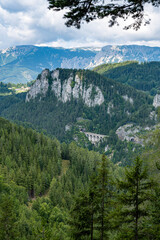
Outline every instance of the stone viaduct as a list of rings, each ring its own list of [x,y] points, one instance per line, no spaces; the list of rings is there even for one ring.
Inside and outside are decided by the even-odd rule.
[[[95,144],[101,141],[106,137],[108,136],[104,135],[88,132],[84,132],[84,133],[89,140],[89,142],[90,140],[92,144]]]

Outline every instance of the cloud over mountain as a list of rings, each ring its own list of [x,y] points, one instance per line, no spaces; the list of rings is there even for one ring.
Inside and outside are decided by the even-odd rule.
[[[26,0],[20,1],[22,0],[0,0],[0,30],[1,34],[0,39],[0,49],[15,45],[34,44],[69,47],[82,46],[102,46],[108,44],[123,44],[138,43],[148,45],[155,45],[160,46],[160,25],[156,23],[159,21],[160,8],[154,8],[148,5],[146,8],[146,12],[151,19],[152,19],[151,24],[145,27],[143,26],[139,31],[129,30],[127,31],[123,30],[124,23],[120,21],[120,27],[116,26],[112,28],[108,28],[107,19],[97,20],[88,24],[84,24],[80,30],[73,28],[67,28],[64,24],[63,13],[50,11],[48,9],[48,4],[47,0],[34,0],[30,1]],[[129,24],[129,21],[124,24]]]

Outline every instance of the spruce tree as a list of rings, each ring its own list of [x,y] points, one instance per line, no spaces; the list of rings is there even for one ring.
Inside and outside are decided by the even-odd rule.
[[[108,238],[107,233],[109,229],[109,223],[108,218],[110,206],[111,194],[111,187],[109,169],[109,162],[105,155],[103,155],[102,158],[102,160],[98,169],[97,181],[95,185],[95,197],[96,199],[95,204],[97,204],[96,223],[97,227],[96,227],[99,233],[99,239],[102,240],[107,240]]]
[[[147,230],[144,226],[145,225],[145,221],[149,215],[148,206],[151,201],[151,190],[153,183],[149,178],[147,168],[143,164],[142,160],[138,156],[135,160],[134,166],[129,169],[126,169],[125,174],[125,180],[118,180],[118,188],[119,192],[117,200],[117,208],[115,212],[116,217],[115,218],[117,225],[119,228],[119,239],[133,240],[144,239],[146,240]]]
[[[87,239],[94,239],[90,236],[92,236],[91,230],[92,226],[92,214],[93,216],[92,210],[91,212],[92,206],[90,209],[90,204],[88,192],[86,190],[85,192],[81,192],[75,200],[74,204],[71,211],[71,218],[70,222],[71,230],[71,234],[73,238],[73,239],[80,240],[85,239],[87,236]]]
[[[73,207],[71,213],[71,221],[72,235],[74,239],[83,239],[87,236],[91,240],[95,239],[106,240],[108,239],[107,233],[109,229],[108,217],[109,213],[110,205],[110,186],[109,167],[109,163],[106,157],[103,154],[101,163],[99,165],[98,171],[91,177],[88,190],[80,193],[76,199]]]

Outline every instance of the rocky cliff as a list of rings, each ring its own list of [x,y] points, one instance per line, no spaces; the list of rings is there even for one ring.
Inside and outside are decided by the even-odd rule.
[[[160,107],[160,95],[158,94],[156,94],[153,100],[153,105],[155,108]]]
[[[79,75],[78,71],[76,72],[74,76],[73,73],[70,73],[69,77],[63,81],[60,77],[59,73],[59,69],[51,72],[47,69],[43,71],[42,72],[30,89],[26,96],[26,102],[28,102],[32,99],[35,99],[38,95],[39,94],[42,96],[46,96],[47,91],[49,90],[49,86],[50,86],[52,93],[53,91],[58,100],[64,102],[71,101],[72,97],[73,99],[77,99],[81,98],[85,104],[89,107],[93,107],[97,105],[101,105],[104,101],[104,97],[102,92],[100,88],[97,86],[93,84],[87,84],[82,80],[82,76]]]

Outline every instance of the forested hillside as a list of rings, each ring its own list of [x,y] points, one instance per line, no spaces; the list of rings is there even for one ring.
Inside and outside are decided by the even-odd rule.
[[[88,150],[79,148],[73,143],[69,145],[59,143],[56,139],[52,140],[42,134],[37,133],[31,129],[27,129],[17,125],[9,123],[6,119],[0,118],[0,197],[1,201],[0,208],[0,239],[53,239],[56,235],[56,239],[66,239],[66,228],[65,223],[67,226],[66,216],[72,204],[75,193],[87,186],[89,177],[95,170],[100,159],[99,153],[89,152]],[[51,238],[48,238],[48,233]]]
[[[124,166],[130,165],[134,157],[141,151],[142,141],[136,137],[137,143],[129,141],[122,141],[117,136],[116,131],[119,127],[129,123],[136,125],[140,128],[144,128],[152,126],[156,123],[156,114],[155,109],[152,104],[153,100],[150,96],[129,86],[125,86],[112,80],[109,80],[101,75],[88,70],[58,69],[54,71],[45,70],[38,76],[36,81],[30,84],[31,88],[29,92],[4,96],[0,96],[0,115],[15,122],[20,123],[27,127],[30,127],[50,136],[55,137],[62,142],[70,143],[71,141],[75,141],[77,145],[103,153],[104,151],[111,158],[114,163],[118,163]],[[94,145],[89,140],[84,132],[88,132],[105,135],[104,140]]]
[[[160,91],[160,62],[149,62],[139,63],[135,61],[127,61],[127,62],[111,64],[105,64],[98,66],[92,70],[99,73],[108,78],[113,79],[118,82],[126,84],[131,86],[137,89],[149,92],[152,95],[154,95]]]
[[[92,239],[112,240],[131,239],[135,239],[136,236],[143,240],[159,240],[159,207],[160,203],[159,194],[159,136],[160,132],[158,130],[149,136],[149,140],[146,146],[146,150],[140,158],[136,158],[131,167],[127,169],[120,168],[118,165],[114,165],[103,155],[77,147],[73,142],[69,145],[59,143],[56,139],[52,140],[44,135],[11,123],[4,119],[0,118],[0,198],[1,202],[0,207],[0,239],[37,240],[41,239],[50,240],[63,240]]]
[[[74,132],[78,130],[81,126],[87,131],[108,135],[110,131],[128,122],[137,123],[144,126],[153,124],[154,120],[150,119],[150,113],[154,108],[152,105],[152,98],[147,95],[128,86],[125,86],[112,80],[109,80],[98,74],[88,70],[76,70],[58,69],[59,75],[58,81],[54,79],[50,76],[55,73],[47,70],[41,75],[38,76],[37,80],[33,85],[28,95],[41,89],[36,96],[25,103],[25,94],[21,94],[5,97],[1,97],[0,110],[0,115],[15,121],[20,121],[32,124],[34,128],[44,130],[49,134],[56,136],[61,141],[73,139]],[[60,84],[61,92],[56,92],[58,88],[57,86],[53,92],[54,84]],[[45,84],[39,88],[37,84]],[[69,126],[69,130],[66,132],[66,126]],[[78,76],[79,82],[75,82]],[[43,74],[46,74],[43,80]]]

